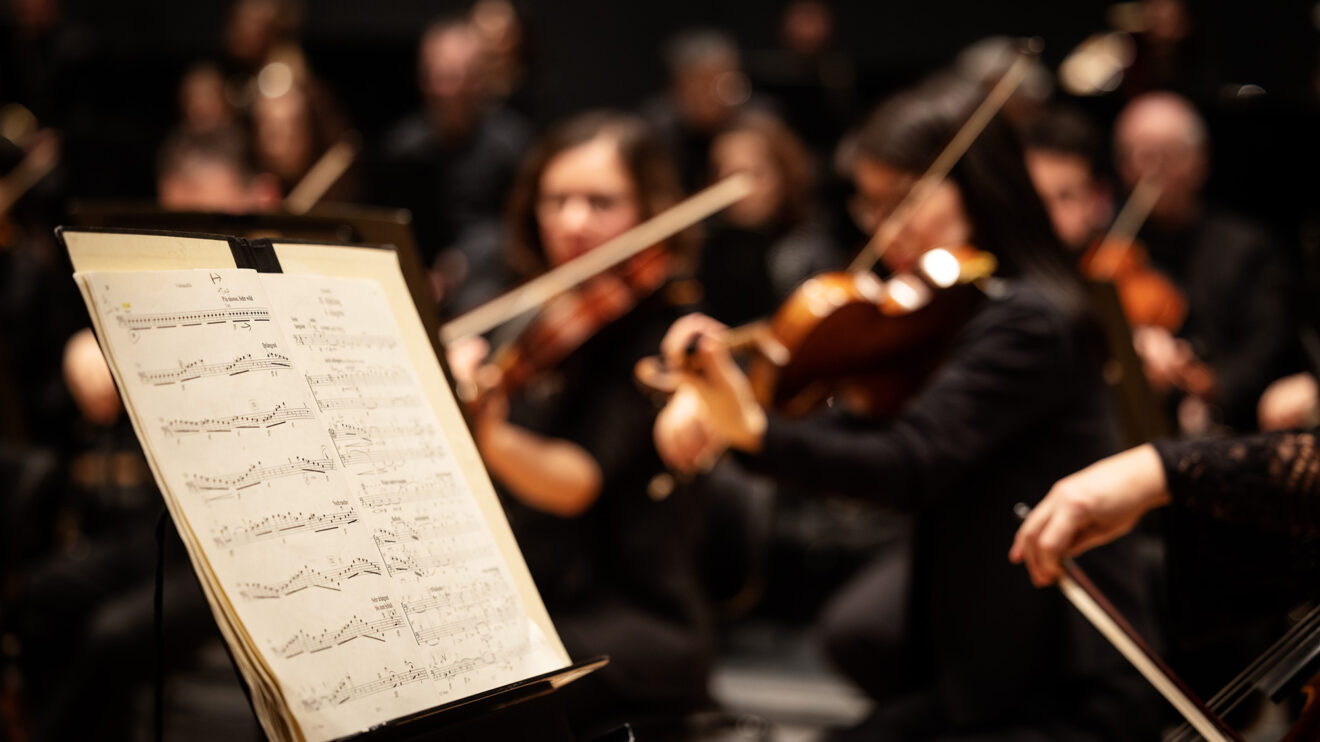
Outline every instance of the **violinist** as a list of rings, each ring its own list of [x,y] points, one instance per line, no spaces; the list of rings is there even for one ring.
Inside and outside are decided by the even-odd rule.
[[[1068,611],[1061,598],[1033,591],[998,555],[1015,528],[1010,505],[1072,467],[1114,447],[1114,434],[1097,367],[1098,353],[1082,290],[1026,172],[1021,146],[1004,120],[992,120],[941,185],[914,210],[882,257],[889,269],[903,270],[932,248],[970,243],[997,256],[1002,276],[958,334],[941,367],[894,417],[882,420],[851,413],[840,404],[816,416],[789,420],[756,404],[747,380],[719,341],[725,326],[700,314],[686,317],[669,329],[661,348],[670,366],[686,368],[683,382],[657,420],[654,437],[663,457],[678,470],[695,470],[729,447],[752,469],[786,482],[863,497],[913,513],[915,534],[905,555],[880,555],[825,607],[821,628],[827,652],[836,665],[878,703],[873,715],[838,740],[1138,739],[1154,735],[1154,711],[1144,688],[1115,651]],[[859,130],[853,173],[865,229],[874,230],[939,153],[981,98],[975,85],[940,77],[885,102]],[[1111,591],[1128,607],[1142,603],[1132,551],[1119,549],[1098,554],[1092,568],[1106,575]]]
[[[650,442],[655,409],[631,379],[632,364],[652,350],[678,313],[664,291],[669,263],[686,242],[682,234],[552,300],[508,352],[496,352],[494,362],[473,369],[482,354],[481,343],[450,346],[455,377],[486,390],[475,406],[474,436],[529,567],[564,644],[574,659],[610,654],[610,665],[567,690],[575,701],[573,716],[583,722],[670,720],[706,702],[706,679],[712,652],[712,623],[698,581],[693,550],[701,529],[700,504],[688,490],[674,485]],[[640,120],[614,112],[584,114],[552,130],[529,157],[513,193],[509,224],[516,261],[529,275],[590,251],[679,201],[681,193],[671,160]]]
[[[1084,114],[1074,108],[1054,107],[1045,110],[1024,132],[1026,163],[1034,185],[1048,211],[1056,233],[1067,249],[1079,256],[1092,246],[1101,235],[1112,211],[1110,193],[1097,173],[1100,146],[1099,135]]]
[[[1146,247],[1153,266],[1170,279],[1187,297],[1187,319],[1177,331],[1154,327],[1140,327],[1133,339],[1154,389],[1173,393],[1180,427],[1189,432],[1206,431],[1216,415],[1223,424],[1238,431],[1255,428],[1256,402],[1268,383],[1282,374],[1294,331],[1288,307],[1287,272],[1282,255],[1268,233],[1257,224],[1204,201],[1201,192],[1209,174],[1208,139],[1204,122],[1187,101],[1171,93],[1152,93],[1134,99],[1122,111],[1115,125],[1115,155],[1121,181],[1131,190],[1146,176],[1157,176],[1162,188],[1139,235]]]
[[[752,175],[754,191],[712,220],[700,257],[697,276],[704,289],[704,305],[713,317],[734,325],[769,315],[807,277],[843,264],[847,260],[835,248],[816,207],[812,160],[804,144],[778,119],[767,112],[745,112],[713,140],[710,157],[712,175],[716,181],[741,171]]]

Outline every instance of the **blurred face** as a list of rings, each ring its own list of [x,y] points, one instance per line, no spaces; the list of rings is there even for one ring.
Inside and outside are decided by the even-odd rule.
[[[1208,174],[1208,159],[1203,146],[1197,140],[1200,125],[1194,112],[1184,104],[1166,97],[1137,99],[1121,116],[1116,126],[1116,151],[1118,171],[1126,187],[1132,190],[1144,175],[1157,177],[1164,188],[1151,213],[1153,219],[1161,221],[1177,221],[1185,219],[1195,208],[1202,187]]]
[[[727,220],[741,227],[759,227],[773,222],[783,203],[785,186],[782,176],[773,161],[768,143],[762,135],[752,132],[740,131],[723,135],[716,139],[712,146],[712,163],[718,180],[739,172],[744,172],[752,176],[753,192],[724,211]]]
[[[451,105],[474,105],[480,98],[480,80],[479,59],[481,51],[478,39],[474,34],[461,28],[453,28],[431,34],[425,39],[421,48],[421,86],[423,94],[430,100]]]
[[[260,163],[287,181],[298,180],[311,165],[313,157],[310,127],[305,96],[296,92],[291,92],[277,98],[260,98],[254,110],[254,146]]]
[[[811,56],[819,53],[826,47],[832,34],[832,19],[829,8],[822,3],[811,0],[791,4],[785,9],[783,17],[782,34],[785,44],[791,51],[804,56]]]
[[[1104,206],[1101,195],[1085,159],[1076,155],[1034,148],[1026,153],[1026,163],[1033,183],[1047,209],[1057,235],[1073,251],[1085,250],[1099,230],[1103,228]]]
[[[955,184],[947,180],[937,187],[932,195],[923,201],[900,228],[882,257],[883,262],[894,271],[910,270],[923,253],[934,248],[964,245],[970,241],[971,227],[964,210],[959,190]],[[917,175],[865,157],[860,157],[854,170],[854,182],[857,192],[852,210],[859,227],[871,235],[880,228],[917,182]]]
[[[184,119],[188,127],[201,131],[218,129],[233,123],[233,112],[226,97],[224,81],[218,70],[211,68],[203,68],[190,73],[183,81],[180,92],[180,103]]]
[[[259,207],[249,186],[238,172],[222,162],[197,158],[191,158],[175,171],[158,180],[158,197],[161,208],[172,211],[197,211],[227,213],[243,213]]]
[[[611,138],[603,136],[560,153],[551,159],[541,175],[535,209],[542,243],[550,266],[557,266],[606,242],[640,223],[642,213],[635,185],[618,151],[617,143]]]
[[[713,58],[680,72],[675,81],[675,92],[678,106],[683,117],[689,124],[700,130],[711,131],[725,124],[735,112],[736,108],[749,98],[749,86],[735,59],[729,58]]]
[[[274,42],[279,14],[275,3],[258,0],[250,0],[237,4],[232,11],[226,33],[226,48],[231,57],[252,67],[259,65],[265,58]]]

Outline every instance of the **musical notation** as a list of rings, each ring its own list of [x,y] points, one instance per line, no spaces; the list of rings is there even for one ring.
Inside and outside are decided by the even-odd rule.
[[[482,668],[499,664],[507,666],[507,663],[498,662],[493,652],[488,652],[478,656],[460,658],[444,666],[434,665],[430,667],[430,677],[435,680],[450,680],[456,677],[472,673]]]
[[[341,462],[345,468],[367,465],[378,471],[391,469],[400,467],[410,461],[430,459],[440,453],[439,449],[432,447],[418,447],[397,449],[391,448],[367,449],[359,449],[339,452]]]
[[[401,670],[384,669],[373,679],[355,683],[352,674],[346,674],[325,693],[309,693],[300,700],[306,711],[316,711],[356,701],[383,692],[430,680],[447,681],[491,667],[509,665],[508,661],[501,661],[492,651],[477,655],[459,658],[444,664],[433,664],[421,666],[405,661]]]
[[[420,406],[417,398],[410,395],[403,395],[391,397],[344,397],[325,399],[317,398],[317,403],[320,411],[341,410],[365,410],[411,408]]]
[[[365,558],[359,557],[353,559],[349,564],[333,569],[315,569],[310,566],[305,566],[287,579],[280,582],[266,584],[254,582],[239,583],[239,593],[243,598],[256,600],[286,597],[311,588],[318,588],[331,591],[341,591],[343,583],[355,578],[367,575],[381,576],[384,570],[374,562]]]
[[[358,521],[358,514],[350,506],[343,509],[328,513],[315,513],[307,514],[291,512],[273,515],[235,527],[223,526],[216,531],[213,540],[220,547],[234,547],[301,533],[329,531],[342,528]]]
[[[181,383],[205,377],[220,376],[233,376],[254,371],[270,370],[275,372],[292,367],[288,356],[269,351],[265,356],[256,357],[251,354],[244,354],[229,362],[213,363],[206,363],[200,360],[181,364],[178,368],[146,371],[141,371],[137,374],[143,382],[157,386]]]
[[[519,608],[512,594],[499,591],[493,581],[483,580],[453,596],[448,591],[432,589],[430,596],[419,599],[402,601],[401,605],[415,639],[419,645],[434,645],[458,635],[469,634],[490,635],[492,625],[509,623],[516,619]]]
[[[432,426],[415,423],[408,425],[367,426],[355,425],[337,419],[328,429],[329,436],[334,440],[348,442],[359,441],[367,443],[404,437],[429,437],[435,435],[436,431]]]
[[[116,316],[119,324],[130,331],[232,323],[267,322],[271,320],[269,310],[256,307],[235,307],[229,308],[208,310],[121,315]]]
[[[328,333],[302,333],[293,335],[294,343],[303,346],[322,348],[390,349],[396,348],[397,344],[396,338],[389,336],[364,334],[360,335],[334,334]]]
[[[407,383],[409,377],[401,368],[392,369],[350,372],[345,372],[310,375],[305,376],[308,385],[314,388],[322,386],[347,386],[356,387],[365,386],[398,385]]]
[[[373,679],[359,683],[354,682],[351,674],[346,675],[326,693],[305,696],[302,700],[303,707],[308,711],[315,711],[344,704],[382,692],[429,680],[432,676],[432,668],[428,666],[418,666],[406,661],[404,669],[396,671],[386,670]]]
[[[386,641],[384,635],[387,631],[404,628],[406,620],[391,606],[378,617],[370,620],[363,619],[355,615],[339,629],[326,629],[313,635],[301,630],[283,644],[272,647],[272,652],[277,656],[288,659],[301,655],[318,653],[360,638],[364,638],[382,642]]]
[[[164,423],[161,428],[168,434],[215,433],[234,432],[240,430],[269,428],[299,420],[314,420],[316,415],[305,405],[292,408],[281,402],[268,410],[226,416],[191,419],[174,419]]]
[[[287,462],[273,465],[262,465],[260,460],[239,473],[214,476],[196,474],[188,475],[186,483],[188,490],[205,493],[223,492],[222,497],[237,495],[240,491],[277,479],[289,476],[307,473],[324,474],[335,469],[334,460],[327,454],[319,458],[291,457]],[[214,495],[207,499],[217,499]]]
[[[448,550],[438,554],[427,551],[421,553],[405,544],[385,540],[380,535],[376,535],[375,539],[388,575],[405,574],[413,574],[422,577],[430,575],[440,568],[453,566],[491,554],[490,548],[483,546]]]
[[[435,476],[434,480],[429,482],[415,482],[407,480],[386,481],[373,485],[362,485],[362,494],[358,497],[362,506],[369,508],[380,508],[404,503],[444,499],[455,496],[459,492],[452,474],[442,473]]]

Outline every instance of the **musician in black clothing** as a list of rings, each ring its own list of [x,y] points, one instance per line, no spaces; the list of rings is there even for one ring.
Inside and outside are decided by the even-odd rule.
[[[484,84],[480,40],[465,20],[441,20],[426,29],[419,46],[418,82],[424,101],[424,109],[402,120],[387,134],[373,180],[374,199],[381,204],[411,209],[422,259],[430,266],[437,300],[446,313],[461,313],[504,289],[502,211],[520,162],[532,141],[532,128],[523,118],[499,102],[488,100]]]
[[[1301,431],[1282,431],[1230,438],[1154,442],[1111,456],[1057,482],[1019,529],[1009,555],[1012,562],[1025,564],[1037,586],[1051,584],[1061,575],[1060,560],[1112,541],[1129,532],[1147,511],[1167,505],[1314,545],[1320,537],[1320,458],[1316,429]]]
[[[679,237],[647,251],[550,302],[516,345],[525,358],[543,352],[560,360],[534,372],[521,389],[503,389],[496,366],[472,367],[483,354],[480,344],[450,349],[456,377],[490,387],[475,413],[474,436],[538,588],[570,656],[577,660],[608,653],[608,667],[566,689],[574,719],[588,731],[611,720],[637,724],[676,719],[707,702],[706,678],[713,651],[713,624],[696,571],[696,545],[702,533],[701,502],[691,490],[676,486],[650,444],[655,408],[632,381],[633,364],[652,351],[678,313],[664,290],[671,253],[686,239]],[[681,193],[672,163],[639,119],[604,111],[580,116],[550,132],[525,164],[510,211],[516,263],[532,273],[591,250],[677,202]],[[505,379],[522,372],[504,370]]]
[[[1283,253],[1263,226],[1205,200],[1201,193],[1210,170],[1206,126],[1189,102],[1171,93],[1152,93],[1136,98],[1122,111],[1115,125],[1115,154],[1118,172],[1126,186],[1133,189],[1143,177],[1156,177],[1162,190],[1140,235],[1154,267],[1166,275],[1186,296],[1188,308],[1185,324],[1173,335],[1159,327],[1139,327],[1133,339],[1154,389],[1173,392],[1179,425],[1186,433],[1203,433],[1215,421],[1238,431],[1255,430],[1257,402],[1269,382],[1287,372],[1297,327],[1289,307],[1289,271]]]
[[[932,247],[971,243],[998,256],[1001,276],[957,337],[942,366],[894,417],[881,420],[834,409],[812,418],[788,420],[763,409],[753,400],[748,383],[718,341],[724,326],[701,315],[685,317],[669,331],[661,348],[670,364],[682,368],[694,335],[699,339],[682,384],[656,423],[659,452],[677,469],[693,470],[727,447],[735,449],[749,467],[777,478],[866,497],[914,513],[915,535],[905,563],[887,555],[861,573],[826,610],[823,636],[832,659],[878,702],[874,715],[839,740],[1140,739],[1155,734],[1154,709],[1145,688],[1121,657],[1054,594],[1036,592],[1002,560],[1003,545],[1015,528],[1011,505],[1075,463],[1113,448],[1114,438],[1083,294],[1025,170],[1020,147],[1006,123],[996,119],[904,226],[883,257],[892,269],[906,268]],[[886,216],[938,154],[980,98],[973,86],[941,78],[884,103],[859,133],[854,178],[873,220]],[[1098,554],[1092,568],[1129,610],[1143,605],[1132,552],[1123,547]]]
[[[712,177],[717,181],[740,171],[751,175],[754,191],[712,220],[698,263],[697,278],[702,283],[704,304],[712,317],[734,325],[769,316],[802,281],[815,274],[840,268],[847,260],[834,246],[817,207],[811,158],[803,143],[781,122],[769,113],[747,112],[740,115],[730,127],[715,138],[710,153]]]

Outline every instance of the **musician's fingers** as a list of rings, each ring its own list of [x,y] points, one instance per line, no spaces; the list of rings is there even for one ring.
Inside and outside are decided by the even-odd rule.
[[[1039,584],[1038,576],[1043,575],[1042,571],[1039,567],[1039,547],[1038,540],[1042,529],[1049,520],[1050,514],[1053,508],[1053,501],[1047,497],[1043,502],[1036,506],[1020,528],[1010,555],[1016,557],[1026,568],[1034,584]]]
[[[1026,559],[1029,549],[1034,549],[1034,542],[1041,528],[1048,518],[1048,513],[1053,505],[1053,501],[1047,497],[1030,511],[1020,526],[1014,538],[1014,542],[1010,550],[1009,557],[1012,562],[1021,563]]]
[[[1037,547],[1033,572],[1033,581],[1039,586],[1053,583],[1062,572],[1061,559],[1073,547],[1078,532],[1084,525],[1084,513],[1077,507],[1066,502],[1055,508],[1049,521],[1043,528],[1037,540]]]
[[[670,368],[681,368],[686,364],[688,352],[694,339],[704,335],[719,338],[727,328],[724,324],[705,315],[694,313],[680,318],[670,327],[661,343],[661,353]]]

